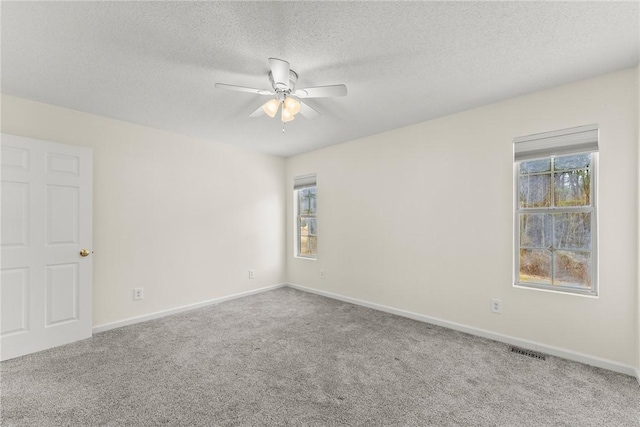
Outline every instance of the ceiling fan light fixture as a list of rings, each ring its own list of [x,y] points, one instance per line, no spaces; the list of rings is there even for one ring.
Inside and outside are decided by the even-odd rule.
[[[273,118],[276,114],[280,105],[280,102],[276,99],[271,99],[271,100],[265,103],[262,108],[263,108],[264,113]]]
[[[286,97],[284,101],[284,106],[289,113],[294,116],[299,113],[301,106],[300,108],[300,103],[295,99],[290,97]]]
[[[294,120],[294,114],[292,114],[284,105],[281,111],[281,119],[283,123],[285,123]]]

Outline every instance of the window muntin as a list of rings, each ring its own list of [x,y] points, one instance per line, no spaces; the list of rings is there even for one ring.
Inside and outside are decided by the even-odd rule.
[[[517,184],[516,223],[517,227],[516,281],[518,285],[593,295],[597,294],[595,279],[595,229],[596,225],[595,188],[595,154],[575,154],[516,162]]]
[[[294,191],[296,200],[297,226],[296,230],[297,256],[307,258],[315,259],[317,254],[317,220],[316,216],[317,208],[317,186],[311,186],[303,188]]]

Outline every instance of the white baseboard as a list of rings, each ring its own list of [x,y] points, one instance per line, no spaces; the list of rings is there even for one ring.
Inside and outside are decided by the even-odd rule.
[[[333,293],[290,283],[286,285],[295,289],[370,308],[427,323],[432,324],[478,336],[555,356],[593,366],[636,377],[640,385],[640,370],[614,361],[532,341],[518,338],[494,332],[412,312]]]
[[[93,334],[125,326],[163,317],[219,303],[255,294],[272,290],[286,286],[286,284],[282,283],[279,284],[268,286],[257,289],[239,293],[191,304],[147,314],[113,322],[95,326],[92,329]]]

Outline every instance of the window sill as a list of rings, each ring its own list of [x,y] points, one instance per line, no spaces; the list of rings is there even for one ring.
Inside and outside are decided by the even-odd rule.
[[[306,257],[294,255],[294,259],[306,260],[311,261],[317,261],[317,258]]]
[[[514,288],[526,290],[538,291],[551,293],[565,295],[583,297],[594,299],[598,299],[599,295],[596,293],[592,293],[576,291],[567,290],[563,289],[561,290],[551,289],[547,288],[521,284],[516,282],[513,285]]]

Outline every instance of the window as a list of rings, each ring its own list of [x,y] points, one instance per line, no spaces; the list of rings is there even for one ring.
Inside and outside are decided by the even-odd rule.
[[[596,220],[596,184],[598,137],[598,126],[592,125],[514,139],[515,154],[516,194],[515,220],[516,228],[516,246],[515,267],[516,285],[591,295],[597,295]]]
[[[315,259],[317,252],[317,220],[316,216],[317,208],[317,198],[316,175],[308,175],[294,178],[294,198],[296,218],[296,256],[306,258]]]

